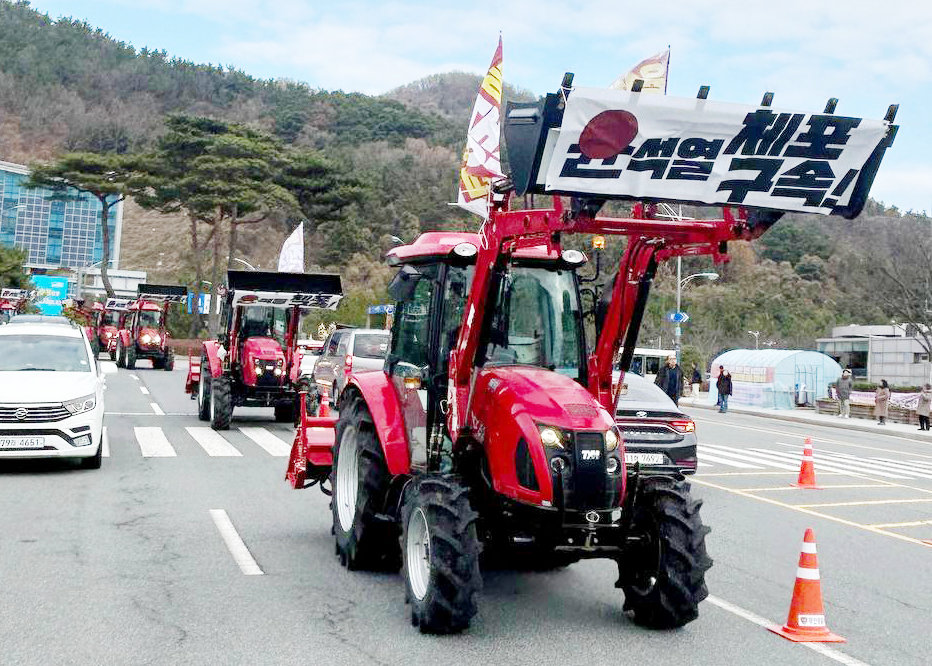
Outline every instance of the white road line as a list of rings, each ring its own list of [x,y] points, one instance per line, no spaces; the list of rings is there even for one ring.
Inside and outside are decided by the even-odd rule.
[[[274,435],[266,429],[261,427],[242,427],[238,429],[250,439],[273,456],[278,457],[289,457],[291,450],[291,444],[285,442]]]
[[[713,467],[715,466],[708,463],[700,461],[698,461],[698,467]]]
[[[840,471],[846,473],[863,477],[867,475],[883,477],[893,479],[906,479],[913,478],[900,474],[890,473],[851,463],[846,461],[830,460],[816,452],[814,455],[814,463],[816,471],[822,470],[831,471]],[[764,449],[753,449],[761,453],[771,455],[779,459],[794,460],[799,460],[800,456],[792,453],[775,451]]]
[[[145,395],[149,395],[149,389],[143,386],[140,386],[140,391]]]
[[[136,375],[131,373],[130,375],[134,380],[139,381],[139,377]]]
[[[188,433],[210,456],[227,457],[239,457],[243,455],[218,432],[209,427],[185,427]]]
[[[789,471],[798,471],[798,465],[794,466],[781,462],[777,462],[767,457],[758,455],[742,449],[731,449],[716,445],[710,445],[706,444],[705,447],[711,448],[714,454],[728,456],[740,460],[752,463],[761,464],[766,466]]]
[[[709,595],[706,600],[717,607],[761,627],[767,628],[771,626],[779,625],[750,611],[735,605],[714,595]],[[849,666],[867,666],[866,663],[821,643],[800,642],[795,645],[812,650],[839,663]]]
[[[175,450],[167,439],[160,427],[134,427],[135,436],[143,457],[175,457],[177,455]]]
[[[234,560],[244,575],[265,575],[262,571],[233,525],[226,511],[222,509],[210,509],[210,515]]]
[[[820,449],[815,452],[816,464],[821,460],[831,463],[847,464],[853,468],[861,468],[863,472],[868,474],[873,473],[883,475],[877,470],[906,474],[909,476],[894,478],[911,478],[915,476],[927,478],[932,478],[932,474],[927,473],[923,470],[916,471],[909,465],[901,461],[891,461],[881,462],[882,459],[866,458],[838,452]],[[788,444],[783,442],[776,442],[776,444],[792,448],[797,455],[801,455],[802,449],[797,445]]]
[[[164,412],[157,403],[153,402],[150,405],[153,411],[156,415],[162,415],[166,414]]]
[[[701,445],[698,448],[698,453],[703,459],[737,468],[752,469],[762,469],[762,467],[742,462],[729,460],[723,457],[718,457]]]
[[[102,457],[110,457],[110,447],[108,434],[107,427],[102,427],[102,440],[101,444],[102,448]]]

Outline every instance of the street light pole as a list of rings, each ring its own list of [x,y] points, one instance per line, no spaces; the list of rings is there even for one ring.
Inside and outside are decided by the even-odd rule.
[[[235,257],[231,259],[240,263],[246,266],[249,270],[254,271],[258,270],[253,266],[253,265],[246,261],[242,259],[236,258]]]
[[[754,331],[748,330],[747,333],[755,337],[755,350],[759,350],[759,343],[760,331]]]
[[[682,257],[677,256],[677,280],[676,303],[676,312],[678,316],[681,311],[682,293],[683,287],[691,280],[697,278],[705,278],[711,281],[717,280],[719,276],[716,272],[702,272],[689,275],[681,280],[682,266]],[[674,331],[674,347],[677,364],[680,365],[681,355],[681,322],[677,320]]]

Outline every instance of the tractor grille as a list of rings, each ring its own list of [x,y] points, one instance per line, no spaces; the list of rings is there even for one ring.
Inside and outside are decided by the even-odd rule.
[[[567,502],[567,508],[580,510],[601,509],[610,506],[607,494],[607,477],[605,467],[605,456],[603,434],[596,432],[575,432],[574,443],[575,460],[573,460],[572,493]],[[585,451],[593,452],[586,456]]]
[[[36,405],[28,406],[24,405],[0,406],[0,423],[40,423],[64,420],[70,416],[70,412],[61,404],[55,405]]]

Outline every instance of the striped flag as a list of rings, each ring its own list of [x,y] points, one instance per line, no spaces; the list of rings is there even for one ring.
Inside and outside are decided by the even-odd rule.
[[[487,73],[481,84],[470,120],[459,180],[459,190],[456,204],[486,219],[489,215],[489,191],[492,180],[503,177],[500,160],[500,120],[503,84],[502,71],[502,42],[501,37]]]
[[[613,82],[609,87],[618,90],[630,90],[635,80],[640,79],[644,81],[642,92],[666,93],[670,56],[670,48],[667,49],[644,60]]]

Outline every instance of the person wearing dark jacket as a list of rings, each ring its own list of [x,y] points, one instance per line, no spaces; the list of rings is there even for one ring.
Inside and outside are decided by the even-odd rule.
[[[665,365],[661,368],[656,377],[655,384],[658,386],[678,405],[678,401],[682,394],[683,388],[683,374],[681,369],[678,365],[675,356],[669,356]]]
[[[719,397],[719,413],[726,413],[727,409],[728,397],[732,394],[733,390],[732,379],[730,373],[720,365],[720,373],[716,383],[716,386]]]

